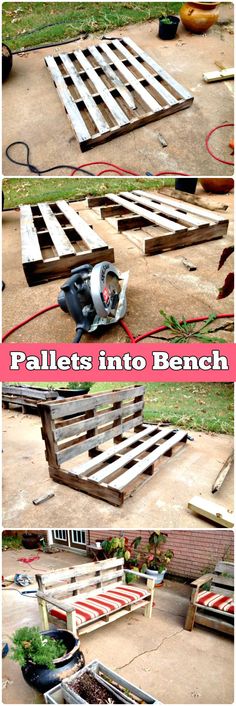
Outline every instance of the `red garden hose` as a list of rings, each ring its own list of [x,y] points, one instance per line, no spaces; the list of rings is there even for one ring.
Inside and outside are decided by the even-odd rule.
[[[157,333],[161,332],[168,329],[168,327],[164,325],[157,327],[157,328],[144,333],[136,337],[132,333],[125,322],[121,319],[120,324],[128,336],[131,343],[137,343],[142,340]],[[10,329],[2,338],[2,342],[6,341],[9,336],[29,322],[35,318],[51,310],[59,307],[59,304],[53,304],[38,311],[33,314],[26,319],[21,322]],[[195,323],[200,322],[207,321],[208,316],[203,317],[198,317],[186,320],[186,323]],[[234,314],[216,314],[216,319],[230,318],[234,318]]]
[[[234,165],[234,162],[227,161],[220,158],[215,155],[212,151],[209,145],[209,141],[212,134],[216,132],[218,130],[225,127],[234,127],[234,124],[225,123],[217,126],[210,130],[206,137],[205,141],[205,145],[208,152],[214,159],[224,164],[229,165]]]

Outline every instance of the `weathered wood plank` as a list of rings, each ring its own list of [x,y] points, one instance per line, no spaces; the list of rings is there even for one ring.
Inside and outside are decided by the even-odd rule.
[[[103,405],[132,398],[134,399],[139,396],[144,395],[145,389],[141,384],[136,386],[123,388],[109,392],[100,393],[97,395],[82,395],[70,400],[59,401],[56,403],[50,404],[50,408],[51,418],[56,420],[63,417],[90,410]]]
[[[76,253],[74,247],[70,242],[65,233],[63,229],[48,203],[38,203],[38,207],[42,215],[51,238],[54,244],[56,250],[59,257],[62,257],[71,254],[75,255]]]
[[[166,196],[160,193],[157,194],[149,191],[148,193],[150,198],[158,203],[164,204],[168,204],[180,209],[185,212],[192,213],[204,217],[206,217],[209,222],[222,223],[226,223],[228,226],[228,219],[223,215],[193,204],[184,202],[178,199]],[[139,195],[146,196],[146,192],[138,189],[133,191],[133,193]]]
[[[131,72],[126,66],[118,57],[108,44],[103,41],[100,46],[107,55],[114,63],[117,67],[121,74],[125,77],[128,82],[134,89],[144,102],[148,106],[149,110],[156,111],[160,110],[162,106],[158,102],[146,89]],[[116,45],[115,39],[113,44]]]
[[[119,409],[110,409],[110,410],[87,419],[84,419],[74,424],[72,423],[62,427],[57,427],[53,429],[54,440],[59,441],[76,436],[87,431],[106,424],[118,419],[122,421],[129,416],[134,414],[143,409],[144,405],[144,401],[143,401],[123,406]]]
[[[173,436],[162,444],[156,449],[150,453],[143,459],[139,461],[131,468],[127,470],[120,476],[109,484],[109,488],[117,489],[121,491],[125,489],[137,476],[141,474],[150,466],[154,463],[164,454],[170,449],[177,444],[181,442],[186,440],[186,436],[187,436],[185,431],[177,431]]]
[[[160,203],[160,205],[153,201],[149,196],[149,192],[147,192],[145,197],[136,194],[131,192],[121,192],[121,195],[124,196],[132,201],[142,204],[155,211],[160,210],[161,213],[165,215],[172,216],[182,222],[186,225],[193,226],[198,226],[209,225],[209,220],[208,220],[191,215],[187,212],[183,213],[180,209]]]
[[[108,247],[104,240],[89,226],[86,222],[65,200],[60,200],[56,202],[58,206],[62,212],[68,219],[70,223],[82,239],[92,251],[99,249],[107,249]]]
[[[145,68],[141,62],[137,60],[134,56],[120,40],[115,39],[113,42],[114,46],[118,49],[137,71],[142,75],[161,97],[165,100],[168,105],[173,105],[177,103],[178,99],[169,92],[153,75]]]
[[[59,95],[65,107],[72,124],[74,130],[77,136],[78,140],[82,143],[90,138],[90,134],[84,121],[66,85],[65,81],[61,72],[56,63],[54,57],[50,56],[45,56],[45,62],[50,71]]]
[[[22,262],[23,265],[29,262],[42,262],[42,255],[41,250],[38,239],[38,235],[36,229],[34,225],[32,213],[30,205],[21,205],[20,208],[20,212],[21,218],[20,222],[21,232],[21,240]]]
[[[100,53],[99,48],[95,46],[90,46],[89,50],[91,54],[96,60],[99,66],[101,66],[106,76],[110,79],[112,84],[116,87],[118,91],[123,98],[125,102],[128,106],[132,110],[136,108],[135,102],[133,97],[130,91],[129,91],[121,80],[118,74],[115,73],[115,72],[109,63],[105,61],[104,57],[102,53]]]
[[[166,71],[150,56],[135,43],[132,39],[128,37],[123,37],[122,41],[136,52],[136,54],[154,69],[154,71],[158,73],[160,77],[168,83],[171,87],[177,91],[182,98],[189,99],[193,99],[193,97],[189,91],[187,90],[180,84]]]
[[[172,231],[177,232],[177,231],[182,233],[186,231],[186,227],[185,227],[166,218],[162,217],[155,213],[150,212],[149,210],[129,201],[123,197],[123,198],[116,194],[110,193],[106,195],[113,201],[127,208],[128,207],[130,211],[135,213],[138,215],[143,217],[156,225],[159,225],[164,228]]]
[[[80,49],[74,52],[77,59],[86,71],[88,76],[94,84],[101,96],[104,102],[115,120],[117,125],[122,126],[129,123],[129,119],[119,105],[115,100],[107,87],[83,53]]]
[[[194,496],[188,503],[188,509],[210,520],[215,523],[220,525],[224,527],[232,528],[234,525],[234,518],[233,513],[229,511],[223,506],[214,502],[206,500],[201,496]]]
[[[134,438],[134,435],[126,439],[118,444],[111,447],[98,455],[97,457],[86,462],[77,467],[70,469],[70,473],[79,476],[84,476],[90,472],[95,470],[103,463],[107,461],[115,454],[122,452],[132,444],[135,437],[135,441],[140,440],[149,434],[149,432],[158,428],[154,426],[147,425],[147,427],[140,432],[136,432]]]
[[[110,129],[108,124],[94,99],[88,89],[85,83],[79,75],[75,68],[75,67],[69,56],[64,53],[59,55],[61,60],[72,80],[77,90],[84,102],[99,132],[102,134],[106,132]]]
[[[91,476],[90,475],[90,479],[97,482],[101,482],[105,480],[105,478],[108,483],[108,478],[115,472],[120,469],[124,468],[125,465],[138,456],[147,451],[165,437],[166,437],[169,432],[166,428],[159,431],[135,448],[132,449],[115,461],[109,464],[104,468],[100,470]]]
[[[131,419],[131,420],[123,422],[114,428],[114,427],[85,440],[71,445],[63,450],[58,450],[56,454],[57,463],[60,464],[73,458],[79,454],[81,454],[94,448],[100,444],[102,444],[111,439],[124,433],[132,428],[136,425],[140,425],[142,423],[143,419],[142,415],[139,416]]]

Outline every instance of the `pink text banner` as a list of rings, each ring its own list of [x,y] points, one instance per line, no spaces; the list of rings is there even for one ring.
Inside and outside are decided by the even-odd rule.
[[[236,381],[235,349],[234,344],[166,344],[92,344],[17,344],[1,344],[1,380],[15,382],[64,382],[69,381],[78,382],[89,381],[133,382],[180,382],[211,382]]]

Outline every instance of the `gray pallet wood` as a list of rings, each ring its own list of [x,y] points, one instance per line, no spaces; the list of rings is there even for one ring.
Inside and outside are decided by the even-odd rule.
[[[94,264],[103,260],[114,261],[114,251],[106,243],[66,201],[60,200],[54,203],[39,203],[33,206],[27,205],[20,206],[21,243],[22,253],[22,263],[27,282],[31,286],[62,277],[69,276],[72,268],[86,263]]]
[[[189,246],[223,237],[227,234],[228,224],[228,218],[210,210],[158,193],[140,190],[135,190],[131,192],[122,192],[118,194],[109,193],[102,197],[88,197],[87,201],[88,207],[94,209],[102,219],[106,219],[119,232],[123,232],[129,240],[147,255],[157,254],[169,250]]]
[[[151,57],[126,36],[122,38],[102,41],[85,49],[78,49],[68,53],[62,53],[55,57],[50,55],[45,57],[45,63],[50,72],[55,86],[78,139],[82,152],[90,149],[97,144],[102,143],[145,124],[190,106],[194,97]]]

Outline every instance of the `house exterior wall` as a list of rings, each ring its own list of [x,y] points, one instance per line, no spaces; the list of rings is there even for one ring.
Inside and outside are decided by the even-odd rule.
[[[162,530],[167,536],[166,548],[171,548],[174,552],[174,557],[168,567],[168,573],[185,578],[195,578],[205,572],[213,569],[217,561],[224,559],[230,561],[234,561],[234,540],[233,531],[217,529],[217,530],[192,531],[188,530],[172,530],[168,531]],[[144,547],[148,540],[148,537],[151,530],[122,531],[106,530],[91,530],[89,534],[90,536],[90,542],[111,536],[127,536],[131,542],[137,536],[142,536],[142,546]]]

